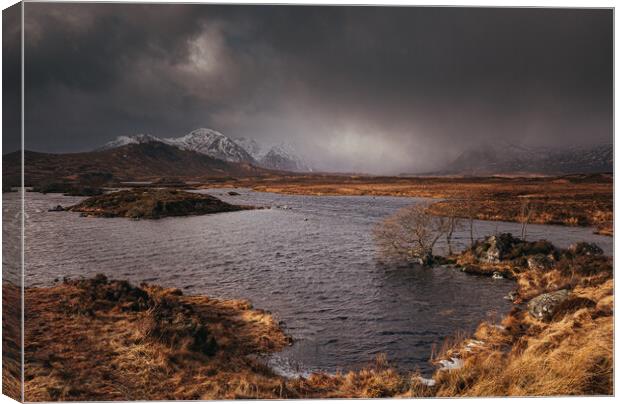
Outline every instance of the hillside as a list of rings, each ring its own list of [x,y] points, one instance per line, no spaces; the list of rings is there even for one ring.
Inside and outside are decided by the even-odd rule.
[[[149,142],[137,144],[130,144],[110,149],[79,153],[56,154],[25,151],[25,184],[31,185],[50,180],[71,179],[89,173],[110,173],[115,181],[127,181],[148,180],[164,177],[176,177],[188,179],[198,179],[257,176],[269,174],[271,171],[246,163],[235,163],[222,161],[197,152],[183,150],[160,142]],[[3,156],[3,180],[12,185],[19,185],[20,161],[20,151]]]
[[[487,146],[469,150],[464,152],[438,172],[435,174],[448,175],[467,175],[482,176],[507,174],[505,175],[526,174],[555,175],[582,173],[601,173],[613,171],[613,144],[605,144],[587,147],[549,148],[531,148],[509,144],[505,144],[499,147]]]

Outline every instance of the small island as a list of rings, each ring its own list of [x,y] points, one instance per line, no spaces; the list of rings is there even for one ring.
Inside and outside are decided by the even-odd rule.
[[[89,198],[78,204],[70,207],[66,210],[81,213],[86,216],[101,217],[123,217],[137,219],[157,219],[172,216],[187,216],[255,209],[251,206],[235,205],[224,202],[219,199],[209,195],[194,193],[172,189],[162,189],[148,188],[142,189],[123,190]]]

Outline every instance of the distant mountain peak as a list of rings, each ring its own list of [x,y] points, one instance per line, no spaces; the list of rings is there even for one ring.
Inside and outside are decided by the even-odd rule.
[[[497,147],[486,145],[465,151],[443,169],[439,174],[475,175],[517,174],[521,173],[550,175],[563,174],[613,172],[613,146],[609,143],[590,146],[571,146],[562,148],[540,147],[533,147],[522,145],[507,144]]]
[[[209,156],[215,158],[231,162],[240,162],[255,163],[254,158],[243,148],[228,137],[217,131],[206,128],[198,128],[181,137],[164,139],[169,144],[174,145],[183,150],[195,151]]]
[[[243,137],[239,137],[232,140],[249,153],[255,160],[259,161],[263,157],[266,152],[264,147],[260,145],[257,141],[251,138]]]
[[[313,171],[296,152],[292,144],[284,142],[279,144],[272,146],[268,152],[261,158],[259,162],[263,167],[273,169],[291,171],[306,172]]]
[[[163,142],[163,140],[159,138],[149,134],[138,134],[134,135],[127,135],[119,136],[113,140],[104,144],[104,145],[97,149],[98,151],[111,149],[121,147],[126,145],[135,144],[141,144],[153,142]]]

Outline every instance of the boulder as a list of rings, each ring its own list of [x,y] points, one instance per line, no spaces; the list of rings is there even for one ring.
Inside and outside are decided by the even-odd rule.
[[[539,271],[544,271],[552,267],[555,261],[552,255],[536,254],[527,258],[527,265],[529,269]]]
[[[582,242],[578,242],[580,243],[573,244],[569,247],[569,251],[578,256],[597,256],[603,254],[603,250],[594,243]]]
[[[527,306],[528,308],[528,312],[535,318],[542,321],[550,321],[556,313],[561,304],[569,298],[570,290],[562,289],[554,292],[542,294],[530,300]]]
[[[505,297],[504,295],[504,299],[508,300],[514,303],[516,303],[520,298],[517,290],[511,290]]]
[[[475,252],[476,256],[480,262],[493,264],[500,263],[509,252],[510,252],[515,241],[511,234],[507,233],[489,236],[475,248]]]

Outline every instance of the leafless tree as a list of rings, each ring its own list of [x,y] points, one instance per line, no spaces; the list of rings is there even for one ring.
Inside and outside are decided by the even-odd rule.
[[[533,215],[535,211],[535,207],[533,203],[527,198],[523,198],[521,204],[520,211],[518,219],[521,224],[521,239],[525,241],[527,236],[527,227],[530,222]]]
[[[464,211],[468,226],[470,242],[470,247],[472,247],[474,243],[474,222],[477,217],[479,206],[478,200],[477,202],[472,195],[468,195],[462,200],[463,206],[463,211]]]
[[[462,210],[462,202],[460,199],[448,200],[445,211],[444,209],[446,221],[445,226],[446,243],[448,250],[448,255],[453,255],[452,244],[452,239],[454,231],[461,229],[461,222],[462,218],[458,216],[463,214]],[[470,233],[471,238],[473,239],[473,229]],[[473,224],[471,224],[471,228],[473,228]]]
[[[401,209],[378,225],[374,231],[375,239],[382,255],[389,259],[396,259],[408,262],[418,262],[424,265],[431,265],[433,261],[433,249],[438,240],[445,235],[450,227],[450,220],[445,217],[432,216],[427,210],[427,205],[420,204]]]
[[[448,255],[453,255],[452,244],[452,239],[454,231],[459,229],[461,224],[461,219],[456,216],[452,215],[447,217],[446,238],[446,242],[448,250]]]

